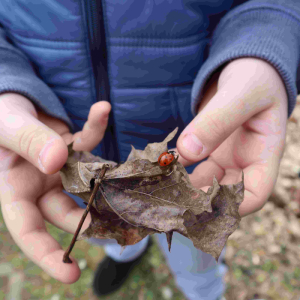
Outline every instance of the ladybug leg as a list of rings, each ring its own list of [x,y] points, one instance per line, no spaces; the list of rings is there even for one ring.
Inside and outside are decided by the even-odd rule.
[[[173,170],[169,173],[164,176],[169,176],[173,173],[174,169],[171,169]]]
[[[173,160],[173,164],[176,164],[178,160],[179,156],[178,153],[175,157],[174,162]],[[176,153],[175,152],[175,154],[176,154]]]

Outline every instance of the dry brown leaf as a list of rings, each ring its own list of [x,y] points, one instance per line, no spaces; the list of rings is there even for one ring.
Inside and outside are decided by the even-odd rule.
[[[134,245],[149,234],[166,232],[170,250],[173,231],[177,231],[192,240],[196,248],[212,255],[217,260],[230,234],[237,228],[240,221],[238,210],[244,196],[244,186],[243,181],[233,185],[219,185],[214,177],[213,184],[206,193],[199,189],[194,188],[184,167],[175,159],[170,165],[162,167],[157,161],[160,154],[167,151],[167,143],[172,140],[177,132],[177,127],[163,142],[148,144],[144,151],[133,148],[126,162],[118,165],[114,162],[104,160],[87,152],[76,152],[72,150],[72,145],[69,146],[69,157],[67,162],[61,170],[61,174],[63,185],[66,191],[77,195],[87,202],[91,194],[94,180],[104,164],[109,165],[91,208],[92,221],[89,227],[77,240],[91,237],[116,239],[121,246]]]

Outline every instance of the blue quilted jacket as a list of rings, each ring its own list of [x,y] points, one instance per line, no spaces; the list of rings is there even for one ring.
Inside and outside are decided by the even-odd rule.
[[[149,0],[145,1],[133,0],[46,0],[42,1],[26,0],[0,0],[0,93],[16,92],[26,96],[38,107],[47,113],[65,121],[74,132],[80,130],[87,118],[91,105],[100,100],[108,100],[112,105],[109,127],[102,143],[97,148],[94,153],[116,161],[124,161],[131,149],[131,144],[140,149],[144,148],[148,142],[160,141],[177,126],[180,133],[192,119],[202,95],[205,84],[212,74],[226,63],[236,58],[248,56],[266,59],[277,69],[284,81],[289,98],[289,114],[293,110],[297,93],[296,86],[296,75],[299,62],[300,38],[300,0],[282,1],[278,0],[252,1],[217,0]],[[170,146],[175,147],[175,141]]]

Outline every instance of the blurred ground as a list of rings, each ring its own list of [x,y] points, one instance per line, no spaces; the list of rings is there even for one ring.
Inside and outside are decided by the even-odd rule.
[[[248,300],[253,298],[271,300],[300,300],[300,205],[300,109],[300,97],[298,97],[297,105],[288,123],[287,135],[285,152],[280,166],[279,175],[273,194],[262,210],[242,219],[240,226],[230,237],[227,244],[226,261],[230,268],[230,272],[226,276],[227,287],[226,299]]]
[[[280,300],[299,300],[300,294],[300,182],[299,174],[300,168],[300,98],[288,125],[287,145],[280,169],[279,176],[273,195],[262,210],[250,216],[243,218],[239,228],[229,239],[227,244],[226,261],[229,267],[229,271],[225,279],[228,287],[225,296],[227,300],[247,300],[251,299]],[[73,299],[90,300],[95,300],[90,287],[94,272],[99,262],[104,256],[103,250],[84,241],[77,242],[72,253],[79,262],[83,274],[77,283],[70,285],[63,284],[53,279],[43,271],[28,260],[15,244],[7,230],[0,212],[0,300],[69,300]],[[130,299],[137,300],[165,299],[186,300],[176,287],[172,276],[155,242],[138,267],[136,267],[124,287],[113,295],[101,299],[108,300]],[[72,236],[48,224],[48,229],[65,250],[71,241]]]

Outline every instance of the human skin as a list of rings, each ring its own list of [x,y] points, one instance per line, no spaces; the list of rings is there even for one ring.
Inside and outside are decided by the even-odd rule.
[[[281,78],[275,69],[268,63],[262,60],[254,58],[241,58],[227,64],[208,86],[196,116],[181,134],[177,142],[177,149],[181,157],[180,161],[186,166],[208,157],[206,161],[197,166],[190,176],[191,181],[194,186],[205,190],[212,184],[212,180],[215,175],[220,184],[229,184],[236,183],[241,180],[241,175],[243,170],[245,189],[244,200],[240,206],[239,212],[242,217],[262,208],[273,190],[278,174],[279,165],[283,154],[285,142],[287,117],[287,106],[288,102],[286,90]]]
[[[65,123],[36,110],[33,104],[26,98],[18,94],[10,94],[0,95],[0,197],[2,213],[7,227],[16,243],[28,258],[38,265],[54,278],[64,283],[72,283],[78,280],[80,276],[80,270],[75,259],[73,264],[63,264],[62,259],[64,251],[56,240],[47,232],[44,219],[67,232],[74,233],[84,211],[68,196],[64,193],[60,176],[58,172],[65,163],[68,155],[67,144],[74,140],[74,150],[91,151],[101,140],[106,129],[108,117],[111,107],[109,103],[105,101],[94,104],[91,108],[88,119],[84,126],[82,131],[72,135]],[[85,230],[90,222],[89,214],[81,230]]]
[[[26,255],[52,277],[64,283],[73,283],[80,278],[80,270],[75,260],[71,257],[74,263],[66,264],[62,262],[64,251],[58,243],[46,230],[44,219],[67,232],[74,233],[84,210],[80,208],[73,200],[64,193],[60,177],[58,172],[67,160],[67,144],[74,140],[74,150],[91,151],[101,140],[106,129],[108,116],[111,108],[110,104],[104,101],[94,104],[91,108],[88,120],[82,131],[72,135],[64,123],[37,110],[29,100],[18,94],[11,93],[0,95],[0,197],[2,212],[6,225],[16,243]],[[243,58],[232,62],[225,66],[216,80],[209,83],[197,115],[181,134],[177,142],[177,149],[180,155],[179,161],[186,166],[209,156],[208,160],[200,164],[190,176],[193,185],[205,191],[211,184],[214,175],[221,184],[235,183],[240,180],[242,169],[245,176],[245,199],[240,208],[240,214],[244,216],[261,208],[272,191],[277,177],[279,163],[283,153],[287,115],[287,97],[282,80],[274,68],[262,60],[250,58]],[[184,137],[194,134],[203,144],[203,152],[199,154],[192,153],[191,149],[198,150],[194,145],[188,145],[188,150],[184,146]],[[86,229],[90,221],[89,214],[81,230]]]

